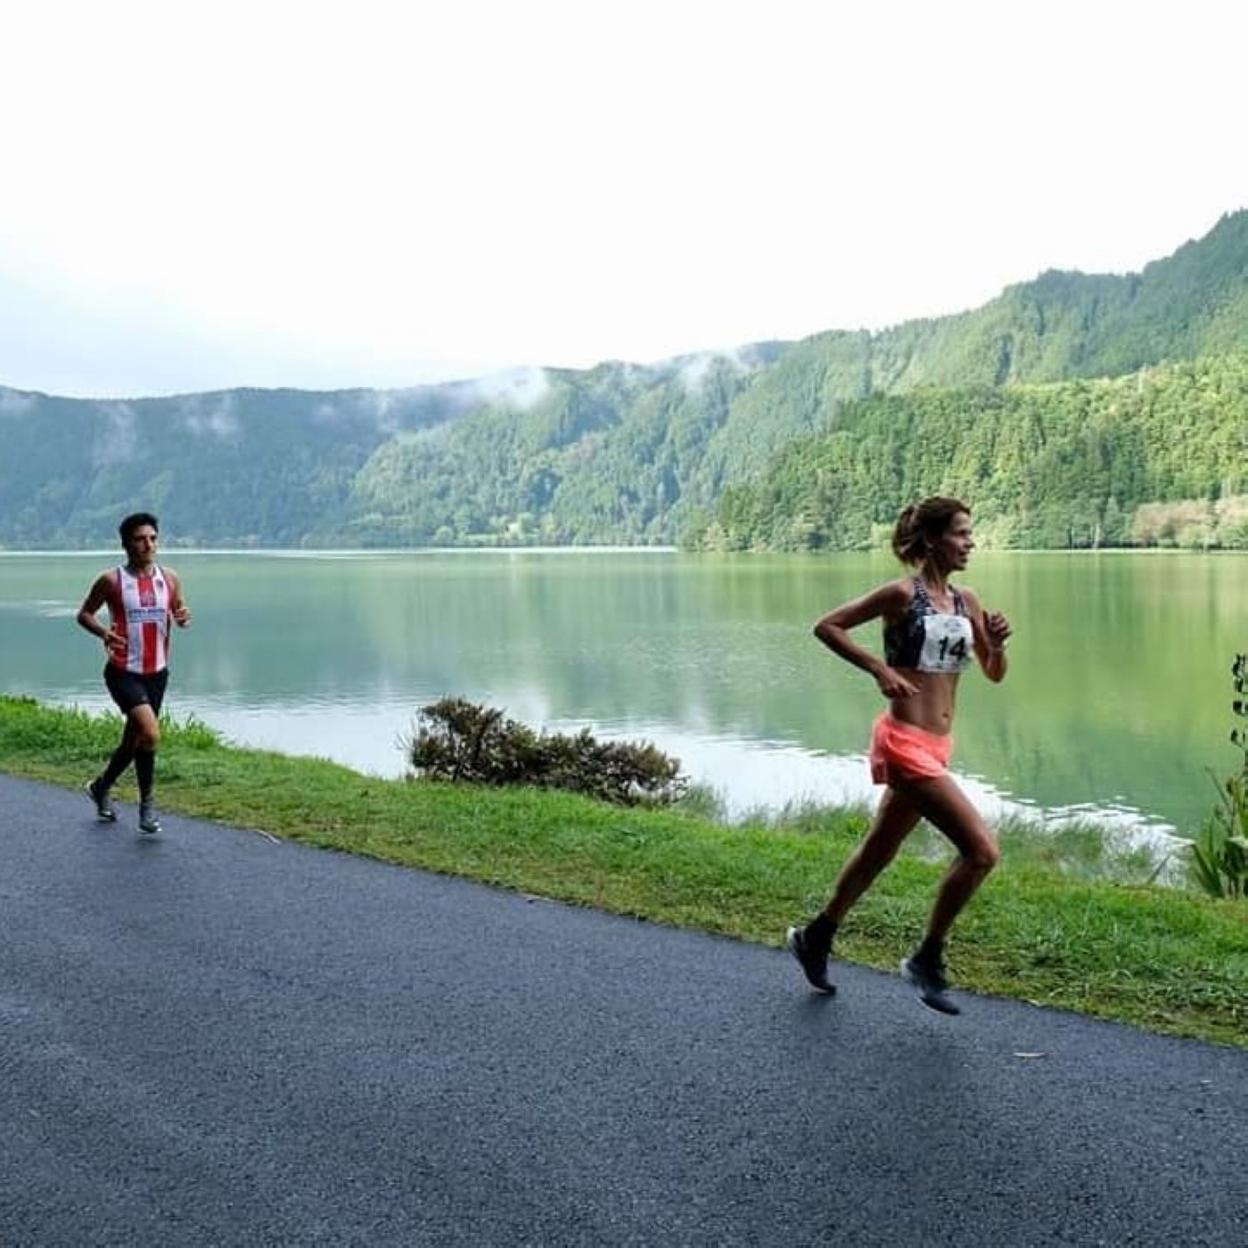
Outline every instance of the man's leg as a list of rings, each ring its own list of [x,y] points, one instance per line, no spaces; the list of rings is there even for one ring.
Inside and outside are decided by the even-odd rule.
[[[117,812],[111,801],[110,790],[134,759],[134,739],[130,720],[127,716],[120,742],[110,758],[104,771],[86,786],[87,793],[95,805],[97,817],[101,821],[116,822]]]
[[[135,751],[133,731],[131,720],[128,716],[123,729],[121,741],[111,757],[104,771],[97,780],[98,787],[104,791],[110,790],[133,760]]]
[[[160,739],[160,731],[157,711],[150,705],[145,703],[131,709],[129,717],[134,744],[134,764],[140,799],[139,827],[144,832],[160,832],[160,825],[154,811],[153,798],[155,755]]]
[[[116,821],[117,813],[111,802],[110,791],[134,759],[136,737],[131,712],[135,704],[143,700],[143,692],[136,687],[135,678],[132,674],[118,670],[110,664],[104,668],[104,682],[111,696],[125,717],[121,741],[111,756],[103,772],[85,787],[95,805],[98,819],[109,821]]]

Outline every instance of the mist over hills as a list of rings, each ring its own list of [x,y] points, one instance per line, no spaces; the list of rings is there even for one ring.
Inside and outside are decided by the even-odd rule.
[[[165,398],[94,402],[0,388],[0,544],[18,549],[112,545],[118,517],[141,506],[158,512],[171,545],[273,546],[672,542],[744,547],[862,544],[879,515],[893,514],[907,493],[971,486],[990,506],[1000,544],[1070,544],[1141,539],[1130,519],[1146,504],[1199,499],[1212,506],[1248,488],[1248,211],[1224,216],[1206,236],[1126,277],[1052,271],[1011,287],[980,309],[871,332],[829,331],[795,343],[757,343],[730,353],[691,355],[647,366],[610,362],[588,370],[535,369],[471,381],[390,390],[308,391],[243,389]],[[1153,395],[1152,406],[1134,401],[1129,384],[1106,397],[1085,379],[1122,377],[1161,370],[1135,393]],[[1153,454],[1177,439],[1199,447],[1200,471],[1189,471],[1183,453]],[[1062,437],[1083,437],[1090,422],[1098,427],[1096,449],[1061,451]],[[1018,473],[1047,450],[1049,470],[1022,487]],[[931,420],[941,425],[946,456],[931,455]],[[1005,443],[1031,448],[1021,461],[997,453]],[[958,455],[974,454],[976,473],[957,468]],[[1078,504],[1084,519],[1067,525],[1061,517]],[[837,439],[830,458],[818,439]]]

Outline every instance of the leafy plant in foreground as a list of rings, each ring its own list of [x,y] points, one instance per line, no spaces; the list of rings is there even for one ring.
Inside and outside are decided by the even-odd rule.
[[[1242,754],[1240,770],[1218,785],[1220,799],[1192,846],[1192,870],[1201,887],[1213,897],[1248,897],[1248,727],[1234,727],[1229,738]],[[1232,667],[1233,686],[1237,695],[1232,703],[1233,714],[1248,721],[1248,654],[1236,654]]]

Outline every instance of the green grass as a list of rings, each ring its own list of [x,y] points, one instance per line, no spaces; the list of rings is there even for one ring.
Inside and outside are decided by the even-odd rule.
[[[166,725],[158,769],[158,802],[168,810],[257,829],[291,840],[432,870],[656,921],[777,946],[786,924],[817,910],[868,819],[863,809],[805,808],[773,821],[755,819],[731,826],[706,818],[706,811],[621,809],[568,794],[521,789],[497,790],[367,777],[334,763],[229,747],[207,726],[193,722]],[[1130,885],[1065,873],[1033,848],[1013,853],[1009,828],[1002,837],[1006,859],[959,921],[949,955],[955,982],[975,990],[1079,1011],[1164,1032],[1248,1047],[1248,905],[1154,885]],[[98,771],[120,732],[118,717],[45,707],[28,699],[0,698],[0,770],[76,787]],[[837,944],[840,957],[890,971],[922,930],[944,863],[932,861],[934,842],[919,836],[852,913]]]

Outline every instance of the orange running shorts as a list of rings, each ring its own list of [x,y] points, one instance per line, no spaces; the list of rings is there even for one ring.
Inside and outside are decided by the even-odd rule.
[[[886,785],[898,781],[934,778],[945,774],[953,749],[953,735],[937,735],[895,719],[889,712],[883,712],[874,723],[869,756],[873,783]]]

